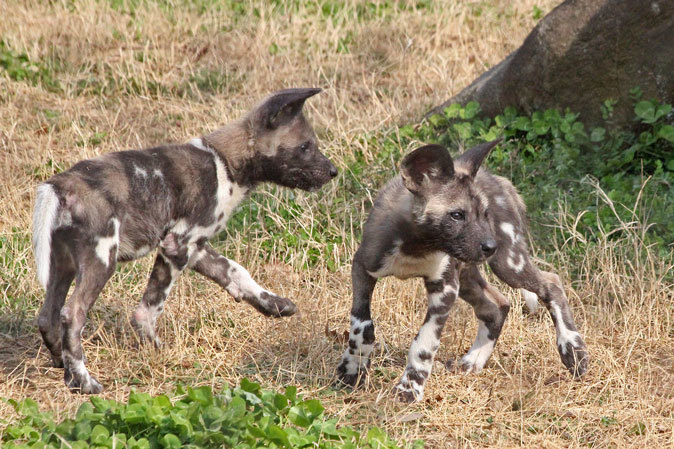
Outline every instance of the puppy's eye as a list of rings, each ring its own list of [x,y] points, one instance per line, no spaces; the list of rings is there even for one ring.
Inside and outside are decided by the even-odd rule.
[[[454,212],[450,212],[450,216],[453,220],[458,221],[463,221],[465,217],[465,216],[463,211],[452,211]]]
[[[304,143],[300,145],[300,150],[304,152],[308,151],[310,147],[310,143],[308,142],[304,142]]]

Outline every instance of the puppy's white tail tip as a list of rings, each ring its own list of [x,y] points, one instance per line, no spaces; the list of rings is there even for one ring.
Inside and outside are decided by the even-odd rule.
[[[538,298],[537,294],[534,293],[525,289],[521,289],[522,294],[527,307],[530,313],[535,313],[537,310],[539,305]]]
[[[58,213],[60,203],[53,186],[50,184],[41,184],[37,189],[35,207],[33,217],[33,248],[37,271],[37,276],[41,285],[46,289],[49,278],[51,251],[51,236]]]

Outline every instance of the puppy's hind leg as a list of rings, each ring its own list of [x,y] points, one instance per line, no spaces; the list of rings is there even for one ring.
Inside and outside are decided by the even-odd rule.
[[[275,295],[257,284],[252,278],[245,268],[217,253],[207,242],[202,248],[198,250],[190,260],[190,267],[199,273],[214,281],[224,288],[237,302],[243,300],[251,305],[257,310],[266,316],[280,317],[293,315],[297,310],[296,305],[289,299]]]
[[[75,275],[75,269],[68,248],[60,242],[59,233],[56,231],[52,243],[51,259],[49,279],[47,283],[45,301],[39,313],[38,320],[38,327],[44,342],[51,354],[53,365],[59,368],[63,368],[60,313],[62,309],[68,292]]]
[[[497,276],[514,288],[523,288],[537,295],[545,305],[551,317],[556,329],[557,339],[557,347],[564,366],[576,377],[582,376],[588,369],[589,357],[585,343],[575,324],[571,310],[560,279],[556,274],[542,271],[534,266],[526,253],[521,253],[519,263],[514,263],[512,255],[507,255],[498,253],[490,260],[489,265]]]
[[[106,283],[114,272],[114,262],[107,266],[102,264],[93,257],[86,257],[86,262],[80,264],[81,268],[76,277],[76,286],[68,303],[61,311],[62,341],[62,355],[64,367],[64,381],[67,387],[73,392],[85,394],[96,394],[101,392],[103,388],[99,382],[89,373],[84,364],[84,356],[81,341],[81,336],[88,312]],[[94,251],[84,251],[89,256]]]
[[[74,241],[85,242],[76,248],[75,264],[77,268],[75,289],[67,304],[61,311],[62,345],[62,355],[64,367],[64,382],[71,391],[84,394],[96,394],[102,391],[102,386],[96,379],[91,376],[85,366],[81,337],[88,312],[107,282],[114,272],[116,266],[120,223],[117,218],[113,217],[108,220],[104,235],[92,236],[83,234]]]

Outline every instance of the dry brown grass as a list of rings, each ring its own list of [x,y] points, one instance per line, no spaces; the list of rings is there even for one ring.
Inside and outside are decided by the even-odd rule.
[[[276,14],[267,2],[258,2],[241,15],[214,7],[199,15],[197,6],[166,9],[157,2],[142,2],[133,15],[113,10],[107,2],[91,0],[46,2],[11,0],[0,2],[0,35],[10,47],[27,53],[32,60],[59,61],[54,75],[63,89],[57,92],[11,79],[0,71],[0,312],[0,397],[34,397],[44,408],[70,415],[85,398],[69,394],[63,385],[61,371],[50,367],[33,323],[42,293],[33,273],[28,231],[34,187],[55,170],[96,154],[199,136],[234,117],[272,90],[290,86],[321,86],[327,91],[309,102],[309,112],[328,154],[340,167],[355,149],[367,155],[376,153],[361,138],[364,134],[419,118],[518,46],[534,24],[531,11],[536,4],[547,13],[558,0],[445,1],[420,10],[395,9],[383,15],[357,16],[359,2],[349,0],[331,19],[322,18],[310,0],[290,14]],[[506,292],[515,304],[488,370],[468,376],[447,372],[438,362],[424,402],[406,407],[387,395],[404,366],[406,350],[423,317],[425,301],[421,282],[382,281],[375,292],[374,307],[379,348],[373,362],[373,377],[365,390],[354,392],[334,391],[330,386],[344,343],[338,336],[347,328],[350,297],[348,265],[331,273],[324,264],[305,270],[303,254],[269,256],[269,263],[260,263],[260,238],[245,246],[235,235],[225,248],[230,256],[247,266],[259,283],[296,300],[302,312],[291,319],[271,320],[232,300],[219,287],[187,272],[174,288],[158,328],[166,347],[160,351],[138,347],[127,318],[141,296],[150,267],[150,258],[121,266],[95,305],[84,336],[89,368],[105,386],[104,396],[124,401],[132,387],[152,393],[172,391],[176,383],[226,385],[248,376],[270,388],[296,383],[306,395],[318,397],[343,424],[384,426],[396,439],[425,439],[428,447],[628,447],[672,447],[674,443],[674,291],[662,277],[672,263],[643,253],[637,226],[625,224],[635,230],[618,242],[608,239],[578,267],[569,267],[563,255],[579,241],[560,242],[558,261],[553,268],[567,281],[571,303],[592,355],[590,373],[581,381],[573,381],[563,369],[553,344],[554,330],[546,313],[524,316],[517,293]],[[438,360],[459,356],[471,345],[476,323],[467,307],[460,303],[448,323]],[[364,212],[356,204],[337,224],[347,242],[334,250],[349,258]],[[190,80],[207,69],[225,75],[215,95]],[[314,196],[299,193],[297,202],[304,207],[299,225],[311,227]],[[327,188],[323,202],[340,194],[335,184]],[[12,416],[9,407],[0,403],[0,419]],[[340,52],[340,38],[348,44],[348,52]],[[274,209],[260,212],[281,220]],[[106,134],[96,143],[96,132]]]

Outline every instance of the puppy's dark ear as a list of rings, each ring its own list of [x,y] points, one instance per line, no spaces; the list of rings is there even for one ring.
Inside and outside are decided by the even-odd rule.
[[[502,137],[495,140],[478,145],[470,149],[457,158],[456,161],[457,166],[461,165],[469,173],[471,177],[475,176],[485,158],[496,145],[502,141]]]
[[[451,157],[446,148],[440,145],[427,145],[416,149],[404,157],[402,162],[400,171],[405,187],[413,193],[423,195],[434,184],[440,183],[443,184],[449,181],[454,175],[454,165]]]
[[[259,126],[268,129],[275,129],[290,122],[294,117],[300,113],[306,99],[322,91],[320,88],[293,88],[276,92],[263,101],[257,109],[256,119]]]

